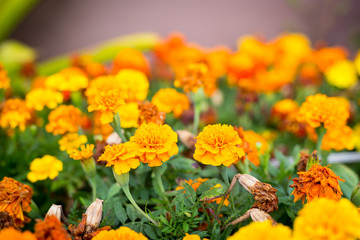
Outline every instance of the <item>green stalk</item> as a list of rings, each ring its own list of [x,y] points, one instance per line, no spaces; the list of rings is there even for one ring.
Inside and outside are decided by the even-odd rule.
[[[200,104],[195,102],[194,105],[194,116],[193,127],[193,131],[191,131],[195,134],[197,134],[198,128],[199,130],[200,116],[201,111],[200,108]]]
[[[96,167],[94,159],[91,157],[92,158],[82,161],[81,160],[81,165],[84,171],[87,178],[92,189],[92,197],[93,201],[95,201],[97,192],[96,191],[96,178]]]
[[[113,128],[115,132],[119,135],[123,143],[127,142],[127,140],[125,136],[122,131],[121,125],[121,121],[120,118],[119,113],[117,113],[114,115],[114,119],[112,123],[109,124],[113,127]]]
[[[327,159],[323,159],[322,156],[322,149],[321,151],[322,142],[323,138],[326,133],[326,129],[324,127],[320,127],[318,131],[318,137],[316,146],[317,154],[320,160],[321,159],[325,164],[326,160]]]

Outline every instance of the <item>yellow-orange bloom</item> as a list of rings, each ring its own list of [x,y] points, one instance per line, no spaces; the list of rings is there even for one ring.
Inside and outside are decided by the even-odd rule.
[[[44,221],[38,220],[34,227],[35,231],[35,235],[37,239],[38,240],[71,240],[71,238],[67,231],[63,226],[61,222],[54,216],[48,216],[50,217],[46,217]]]
[[[117,113],[120,109],[121,106],[125,104],[124,98],[124,94],[117,89],[113,89],[115,90],[110,90],[106,92],[100,92],[98,96],[95,97],[95,99],[94,103],[93,103],[88,106],[88,111],[91,112],[96,110],[101,112],[101,116],[100,120],[102,124],[110,123],[112,122],[114,117],[114,113]]]
[[[325,197],[331,199],[338,200],[341,198],[342,192],[338,181],[344,181],[331,170],[327,167],[315,164],[307,171],[298,172],[299,177],[293,179],[293,184],[289,186],[295,189],[293,191],[291,194],[294,195],[294,202],[295,202],[301,199],[304,204],[305,199],[309,202],[317,198]]]
[[[358,81],[356,69],[354,63],[348,60],[343,60],[334,64],[325,71],[325,75],[326,79],[329,84],[341,89],[349,88],[354,86],[357,82]]]
[[[182,240],[201,240],[200,236],[196,235],[197,234],[193,234],[189,235],[188,233],[185,233],[185,237],[182,238]]]
[[[145,102],[141,102],[138,106],[139,112],[138,124],[140,125],[144,123],[148,123],[152,122],[161,125],[164,123],[166,115],[164,112],[159,111],[156,105],[147,101]]]
[[[245,141],[249,143],[249,150],[247,153],[247,157],[250,162],[257,166],[260,164],[259,156],[260,154],[264,154],[267,149],[268,151],[268,145],[266,140],[262,136],[258,134],[253,131],[249,130],[250,131],[244,131],[243,133]],[[257,146],[258,143],[261,143],[260,152],[258,151]]]
[[[64,134],[68,132],[76,132],[78,131],[78,127],[81,125],[82,121],[82,112],[77,108],[71,105],[62,105],[51,111],[48,117],[49,118],[49,122],[46,126],[46,131],[54,134],[55,135],[60,134]]]
[[[307,204],[298,212],[298,216],[295,218],[294,225],[294,238],[308,240],[312,239],[333,240],[349,240],[360,239],[360,214],[357,208],[348,199],[344,198],[338,201],[335,201],[331,199],[319,198]]]
[[[48,178],[53,179],[59,175],[59,174],[63,169],[63,164],[60,160],[53,156],[47,155],[46,155],[41,158],[36,158],[31,162],[30,167],[30,171],[27,175],[27,177],[30,182],[34,182],[44,180]]]
[[[9,99],[4,102],[0,114],[0,126],[3,128],[14,128],[18,127],[21,131],[25,130],[25,127],[31,118],[31,111],[26,105],[25,101],[20,99]]]
[[[134,231],[127,227],[123,226],[116,230],[104,231],[102,231],[93,238],[91,239],[94,240],[146,240],[149,239],[145,237],[142,233],[138,233]]]
[[[13,240],[37,240],[37,239],[34,234],[33,234],[29,231],[22,232],[12,227],[8,228],[7,228],[0,230],[0,239]]]
[[[340,61],[345,60],[346,60],[348,54],[346,50],[347,49],[345,49],[341,47],[325,47],[327,48],[322,48],[318,50],[317,50],[313,53],[315,62],[322,73],[323,72],[324,72],[330,67],[334,64]]]
[[[1,64],[0,65],[0,89],[5,89],[5,90],[9,88],[10,86],[10,79],[8,78],[6,70],[5,70]]]
[[[348,102],[344,101],[344,99],[337,97],[328,97],[322,94],[315,94],[317,95],[308,96],[305,101],[301,106],[299,110],[297,118],[299,122],[304,122],[308,124],[313,128],[319,127],[323,124],[326,129],[328,129],[346,125],[346,122],[350,115]]]
[[[31,205],[31,200],[33,193],[33,191],[30,186],[21,183],[11,178],[4,177],[0,184],[0,212],[8,212],[12,218],[14,222],[15,226],[22,226],[28,219],[24,216],[24,212],[30,212],[31,210],[30,203]]]
[[[75,160],[86,160],[92,157],[93,156],[94,144],[88,144],[84,145],[84,144],[80,146],[80,150],[76,149],[70,154],[70,158],[74,159]]]
[[[73,151],[74,150],[80,147],[80,145],[85,144],[88,140],[86,136],[87,135],[78,135],[78,133],[69,133],[65,135],[59,140],[60,149],[61,151],[65,151],[69,154],[71,154]]]
[[[152,99],[152,103],[157,106],[158,110],[162,112],[168,113],[172,112],[174,113],[174,117],[180,117],[180,116],[183,112],[184,111],[189,109],[190,107],[190,101],[186,95],[182,93],[177,92],[175,89],[171,88],[164,88],[166,89],[161,89],[156,93],[155,94]]]
[[[354,142],[350,140],[353,139],[353,130],[349,127],[345,125],[338,128],[331,129],[327,130],[326,134],[323,137],[322,142],[321,149],[331,151],[329,150],[333,149],[337,151],[340,151],[344,149],[351,150],[354,148]]]
[[[78,91],[87,87],[88,85],[88,79],[84,72],[81,69],[73,67],[68,68],[64,69],[63,70],[57,73],[52,75],[47,78],[45,84],[47,88],[49,88],[61,91]]]
[[[137,156],[138,152],[136,143],[131,142],[127,142],[121,144],[115,145],[109,146],[111,145],[107,145],[103,154],[99,157],[98,161],[105,161],[107,162],[106,167],[113,166],[115,172],[119,175],[129,172],[132,169],[136,169],[140,164],[139,158]]]
[[[119,79],[114,76],[110,75],[106,76],[103,76],[96,78],[90,82],[89,86],[88,87],[85,92],[86,97],[87,95],[87,100],[89,105],[94,103],[95,101],[96,96],[97,96],[102,92],[107,92],[111,90],[118,89],[120,89],[120,84]]]
[[[298,103],[295,100],[291,99],[284,99],[275,103],[272,108],[272,112],[271,113],[273,117],[278,118],[277,120],[280,120],[285,118],[290,114],[298,111],[299,107]]]
[[[150,71],[149,65],[147,61],[141,51],[135,49],[129,48],[125,48],[120,51],[117,55],[114,60],[113,67],[113,73],[116,73],[123,69],[131,69],[143,72],[144,74],[149,75]]]
[[[135,102],[131,102],[124,105],[119,108],[119,113],[121,121],[121,127],[123,128],[127,128],[138,127],[138,121],[140,114],[140,112],[138,108],[138,104]]]
[[[63,96],[61,93],[51,89],[38,88],[29,92],[26,96],[26,103],[28,107],[36,110],[39,111],[43,110],[45,106],[49,108],[49,109],[53,109],[57,107],[57,105],[63,102]]]
[[[218,166],[222,164],[226,166],[229,166],[234,163],[238,162],[241,157],[245,154],[243,149],[239,146],[242,142],[238,134],[232,126],[226,125],[216,124],[206,126],[200,134],[196,137],[197,141],[195,145],[195,152],[193,156],[195,160],[208,165]]]
[[[177,134],[173,131],[169,125],[158,125],[154,123],[147,124],[142,124],[136,131],[134,135],[129,140],[137,144],[138,151],[138,155],[141,162],[146,163],[151,167],[154,167],[162,165],[162,162],[165,162],[170,159],[170,157],[178,153],[178,147],[176,143],[178,142]]]
[[[133,102],[142,101],[146,99],[148,93],[149,87],[149,82],[145,74],[139,71],[134,70],[130,69],[126,69],[119,71],[119,72],[116,76],[117,80],[118,78],[119,86],[121,91],[127,94],[126,97],[126,101],[129,102]]]
[[[96,135],[101,135],[103,139],[105,139],[114,131],[112,127],[108,124],[102,124],[100,120],[101,118],[101,113],[99,112],[95,112],[94,117],[94,121],[93,134]]]

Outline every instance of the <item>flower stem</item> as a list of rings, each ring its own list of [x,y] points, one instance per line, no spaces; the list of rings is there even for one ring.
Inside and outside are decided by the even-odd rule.
[[[199,127],[200,119],[200,112],[201,114],[200,108],[200,104],[197,102],[195,102],[194,105],[194,114],[193,129],[193,133],[196,134],[197,134],[197,132]]]
[[[81,165],[84,171],[87,178],[92,189],[92,198],[94,202],[96,199],[96,178],[95,180],[96,174],[96,167],[94,159],[92,157],[86,160],[82,161],[81,160]]]
[[[114,115],[114,119],[112,123],[109,124],[113,127],[113,128],[115,132],[119,135],[123,143],[127,142],[127,140],[125,136],[122,131],[121,125],[121,121],[120,118],[119,113],[117,113]]]
[[[322,127],[320,127],[320,129],[318,131],[318,137],[316,147],[317,153],[319,157],[319,160],[320,158],[323,162],[327,162],[325,161],[327,160],[322,158],[322,153],[321,149],[322,143],[323,138],[326,133],[326,129]]]

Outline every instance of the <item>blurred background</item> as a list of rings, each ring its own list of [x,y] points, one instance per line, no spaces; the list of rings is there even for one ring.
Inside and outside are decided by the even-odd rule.
[[[140,32],[155,32],[165,37],[170,33],[176,31],[183,33],[190,42],[195,42],[206,47],[218,45],[225,45],[235,48],[237,37],[247,34],[254,34],[270,39],[285,31],[300,32],[304,33],[314,42],[322,40],[331,45],[343,45],[353,51],[360,48],[360,0],[255,0],[251,1],[231,0],[224,1],[216,0],[186,0],[176,1],[154,0],[149,1],[139,0],[9,0],[13,2],[22,2],[26,9],[17,14],[18,19],[9,27],[4,30],[6,21],[9,21],[9,11],[1,17],[1,9],[8,0],[0,0],[0,27],[6,34],[0,35],[0,40],[8,38],[17,40],[37,49],[40,61],[61,54],[69,53],[94,44],[123,35]]]

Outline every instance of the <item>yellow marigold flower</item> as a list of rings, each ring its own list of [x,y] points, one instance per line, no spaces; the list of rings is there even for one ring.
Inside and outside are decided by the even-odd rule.
[[[111,145],[107,145],[103,154],[99,157],[98,161],[105,161],[107,162],[106,167],[113,166],[116,173],[116,174],[120,175],[128,172],[132,169],[136,169],[140,164],[139,158],[137,156],[138,152],[136,143],[131,142],[126,142],[126,143],[115,145],[109,146]]]
[[[121,127],[123,128],[127,128],[138,127],[138,120],[140,115],[140,111],[138,108],[138,104],[135,102],[131,102],[124,105],[119,108],[119,113],[121,121]]]
[[[319,127],[323,124],[326,129],[328,129],[341,126],[346,125],[346,122],[350,115],[348,103],[345,102],[342,98],[336,97],[328,97],[322,94],[315,94],[317,95],[308,96],[305,102],[301,106],[299,110],[297,118],[299,122],[304,122],[308,124],[313,128]]]
[[[360,51],[358,51],[356,57],[354,61],[355,67],[356,69],[358,74],[360,75]]]
[[[299,105],[295,100],[291,99],[284,99],[275,103],[272,108],[272,113],[271,111],[272,116],[278,118],[278,120],[283,119],[288,115],[292,113],[297,112],[299,108]]]
[[[326,79],[329,84],[341,89],[349,88],[355,85],[358,82],[356,70],[354,63],[348,60],[343,60],[336,63],[330,67],[325,71],[325,75]]]
[[[317,50],[313,53],[315,62],[320,70],[323,74],[326,70],[334,64],[340,61],[346,60],[348,54],[346,50],[347,49],[345,49],[341,47],[327,47]]]
[[[177,92],[175,89],[171,88],[164,88],[166,89],[161,89],[156,93],[155,94],[152,99],[152,103],[157,106],[158,110],[162,112],[168,113],[172,112],[174,113],[174,117],[180,117],[180,116],[183,112],[184,111],[189,109],[190,107],[190,101],[186,95],[182,93]]]
[[[338,181],[345,182],[340,177],[335,174],[332,170],[327,167],[315,164],[308,171],[304,171],[298,172],[299,177],[293,179],[293,184],[289,186],[295,189],[293,191],[291,194],[294,195],[294,203],[300,199],[301,199],[304,204],[305,199],[309,202],[317,198],[321,198],[322,197],[337,200],[341,199],[342,192]]]
[[[92,157],[93,156],[94,144],[88,144],[84,145],[84,144],[80,146],[80,150],[76,149],[70,154],[70,158],[74,159],[75,160],[86,160]]]
[[[166,115],[164,112],[159,111],[156,105],[147,101],[145,102],[141,102],[138,107],[140,114],[139,112],[138,124],[140,125],[144,123],[148,123],[152,122],[161,125],[164,123]]]
[[[218,166],[222,164],[228,167],[232,164],[237,162],[245,154],[243,149],[239,147],[242,142],[238,134],[232,126],[226,125],[216,124],[206,126],[200,134],[196,137],[197,141],[195,145],[195,152],[193,156],[195,160],[208,165]]]
[[[90,104],[88,107],[88,111],[91,112],[96,110],[101,112],[101,116],[100,120],[102,124],[110,123],[112,122],[114,117],[114,113],[116,113],[120,111],[120,107],[125,104],[124,97],[122,93],[117,89],[116,89],[105,92],[100,92],[100,94],[99,95],[95,97],[95,99],[94,103]]]
[[[358,152],[359,150],[360,152],[360,123],[356,125],[355,126],[353,130],[352,143],[353,141],[354,146]]]
[[[10,86],[10,79],[8,78],[6,70],[5,70],[1,64],[0,65],[0,89],[5,89],[5,90],[9,88]]]
[[[281,60],[280,59],[291,62],[291,64],[298,64],[308,56],[308,55],[311,51],[310,41],[305,35],[296,33],[286,33],[288,34],[283,34],[276,38],[274,42],[276,49],[277,47],[277,52],[281,55],[278,55],[277,59]]]
[[[38,220],[34,227],[35,231],[35,235],[37,239],[38,240],[71,240],[71,238],[67,231],[63,226],[61,222],[55,217],[57,216],[49,216],[44,219],[44,221]]]
[[[343,198],[339,201],[335,201],[327,198],[320,198],[304,205],[304,208],[299,211],[294,223],[294,237],[298,239],[311,240],[309,239],[336,240],[345,240],[360,239],[360,214],[355,206],[347,199]]]
[[[114,130],[113,129],[110,125],[111,124],[102,124],[100,120],[101,118],[101,113],[99,112],[95,112],[94,117],[94,123],[93,134],[96,135],[101,135],[103,139],[107,139],[108,136],[113,133]]]
[[[350,127],[346,126],[340,126],[342,127],[331,129],[329,129],[323,137],[322,142],[321,149],[331,151],[329,150],[333,149],[337,151],[340,151],[344,149],[351,150],[354,148],[354,142],[348,139],[353,139],[353,131]]]
[[[127,227],[123,226],[116,230],[104,231],[102,231],[94,237],[93,236],[92,240],[146,240],[149,239],[145,237],[142,233],[138,233],[134,231]]]
[[[68,132],[76,132],[78,131],[78,127],[81,125],[82,121],[82,112],[77,108],[71,105],[61,105],[52,111],[51,111],[48,117],[49,118],[49,122],[46,126],[46,131],[54,134],[55,135],[60,134],[64,134]]]
[[[0,212],[8,212],[12,218],[14,222],[15,226],[22,226],[24,222],[31,221],[24,216],[24,212],[30,212],[31,210],[30,203],[31,205],[31,200],[33,193],[33,191],[30,186],[21,183],[11,178],[4,177],[0,184]]]
[[[125,48],[120,51],[117,55],[114,60],[113,67],[113,73],[116,73],[123,69],[131,69],[143,72],[144,74],[149,75],[150,73],[150,69],[149,64],[144,56],[141,51],[135,49],[129,48]]]
[[[126,99],[128,102],[141,101],[145,100],[147,96],[149,88],[149,82],[145,74],[139,71],[134,70],[130,69],[126,69],[119,71],[119,73],[115,76],[118,80],[120,85],[119,86],[121,91],[126,93],[127,95],[127,99]]]
[[[87,100],[89,105],[94,103],[95,101],[96,96],[97,96],[102,92],[107,92],[111,90],[118,89],[120,89],[120,83],[119,79],[114,76],[110,75],[106,76],[103,76],[96,78],[90,82],[88,87],[85,92],[86,97],[87,95]]]
[[[8,228],[7,228],[0,230],[0,239],[13,240],[37,240],[37,239],[34,234],[33,234],[29,231],[22,232],[12,227]]]
[[[173,131],[169,125],[158,125],[154,123],[147,124],[142,124],[136,131],[134,135],[129,140],[137,144],[138,151],[139,157],[141,162],[146,163],[151,167],[161,166],[163,161],[164,162],[170,159],[170,157],[178,153],[178,147],[176,143],[178,142],[177,134]]]
[[[31,118],[31,111],[26,105],[25,101],[20,99],[7,99],[3,104],[0,114],[0,126],[3,128],[14,128],[18,127],[21,131],[25,130],[25,126],[29,121]]]
[[[29,92],[26,96],[26,103],[28,107],[36,110],[39,111],[43,110],[45,106],[49,108],[49,109],[53,109],[57,107],[57,105],[63,102],[63,96],[61,93],[51,89],[38,88]]]
[[[87,135],[79,135],[76,133],[69,133],[65,135],[59,140],[60,149],[61,151],[65,151],[69,154],[70,154],[76,149],[80,147],[80,145],[85,144],[88,140],[86,136]]]
[[[190,63],[184,67],[180,67],[177,71],[176,78],[174,82],[174,86],[177,87],[182,87],[184,90],[184,92],[196,92],[200,87],[204,87],[206,83],[211,82],[210,78],[209,71],[208,67],[203,63]]]
[[[259,156],[260,154],[264,154],[268,147],[267,141],[262,136],[258,134],[253,131],[249,130],[250,131],[243,131],[243,133],[245,141],[249,143],[249,149],[247,153],[247,157],[250,162],[251,162],[256,166],[258,166],[260,163]],[[257,146],[258,143],[261,143],[260,152],[258,151]]]
[[[201,240],[200,236],[196,235],[197,234],[193,234],[189,235],[188,233],[185,233],[185,237],[182,238],[182,240]]]
[[[271,221],[266,221],[264,222],[253,222],[246,226],[240,228],[238,232],[227,238],[227,240],[249,239],[254,240],[288,240],[292,239],[292,232],[290,228],[281,224],[273,225],[272,225]]]
[[[47,155],[46,155],[41,158],[36,158],[31,162],[30,167],[30,171],[27,175],[27,177],[30,182],[34,182],[43,180],[48,179],[46,178],[52,179],[56,178],[59,174],[59,172],[63,170],[63,164],[60,160],[53,156]]]
[[[87,87],[88,85],[88,79],[84,72],[81,69],[73,67],[68,68],[64,69],[63,70],[57,73],[52,75],[47,78],[45,84],[47,88],[49,88],[61,91],[72,91],[70,92],[78,91]]]

